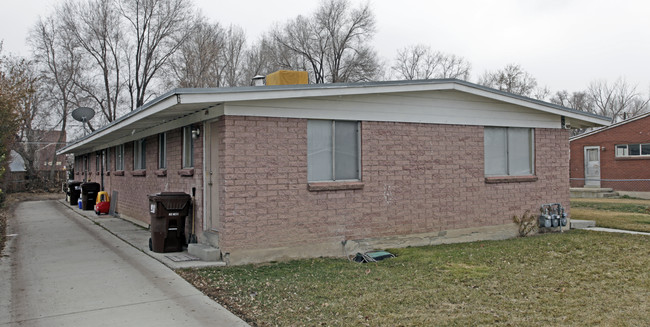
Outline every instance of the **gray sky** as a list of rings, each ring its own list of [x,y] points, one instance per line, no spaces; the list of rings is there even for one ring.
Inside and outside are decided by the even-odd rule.
[[[598,79],[613,81],[622,76],[637,86],[639,91],[647,94],[650,89],[650,2],[641,0],[604,1],[600,0],[462,0],[450,1],[398,0],[369,0],[377,21],[377,31],[373,43],[380,56],[388,63],[394,58],[397,49],[419,43],[430,45],[433,49],[462,56],[473,64],[471,81],[475,82],[484,71],[500,69],[509,63],[517,63],[536,78],[541,86],[547,85],[553,92],[562,89],[576,91],[585,89],[591,81]],[[309,15],[317,6],[319,1],[295,0],[238,1],[194,0],[197,5],[209,19],[227,25],[232,23],[243,27],[250,43],[255,40],[275,23],[281,23],[300,14]],[[60,1],[21,0],[4,2],[0,17],[0,39],[4,40],[4,50],[15,54],[28,55],[28,50],[25,41],[29,30],[38,18],[52,12],[53,4]],[[352,0],[355,6],[364,0]]]

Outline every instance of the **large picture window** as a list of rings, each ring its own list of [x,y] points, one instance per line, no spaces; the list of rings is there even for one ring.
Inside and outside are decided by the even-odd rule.
[[[194,148],[192,136],[192,131],[191,126],[183,127],[182,134],[182,168],[191,168],[194,166],[193,153]]]
[[[360,180],[360,153],[359,122],[353,121],[309,120],[307,128],[308,148],[308,181],[314,181]]]
[[[124,170],[124,144],[120,144],[122,145],[117,145],[115,148],[115,162],[116,168],[114,168],[118,171],[120,171]]]
[[[142,139],[134,141],[134,170],[142,170],[146,169],[146,144],[145,139]]]
[[[527,128],[513,128],[485,127],[484,132],[485,176],[525,176],[534,174],[534,133],[533,129]]]
[[[640,156],[650,156],[650,142],[645,144],[628,144],[616,145],[616,157]]]

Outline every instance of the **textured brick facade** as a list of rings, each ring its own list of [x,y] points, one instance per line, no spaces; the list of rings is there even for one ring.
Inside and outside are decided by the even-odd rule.
[[[115,170],[116,159],[114,146],[110,148],[110,163],[108,171],[104,171],[104,188],[111,195],[113,191],[118,191],[118,199],[116,211],[123,215],[137,219],[146,223],[150,223],[150,219],[147,195],[164,191],[175,192],[184,192],[191,195],[191,188],[196,186],[196,218],[198,227],[202,225],[203,209],[202,203],[203,155],[202,138],[194,139],[194,167],[192,176],[180,176],[179,171],[189,171],[182,169],[182,128],[167,132],[167,169],[162,171],[158,168],[158,134],[146,138],[146,169],[143,175],[142,171],[134,170],[133,149],[133,142],[124,143],[124,170],[120,171]],[[96,161],[99,157],[94,153],[88,155],[89,161],[88,181],[101,183],[101,177],[100,172],[97,168]],[[76,157],[75,163],[76,179],[81,181],[84,177],[82,157]]]
[[[561,202],[563,206],[569,207],[568,156],[568,131],[557,129],[535,129],[536,181],[486,184],[484,174],[483,126],[470,126],[380,122],[361,122],[363,189],[312,192],[307,189],[307,120],[241,117],[225,117],[224,200],[220,243],[223,253],[245,248],[288,248],[311,244],[339,244],[348,240],[405,235],[512,223],[512,215],[522,215],[527,209],[535,214],[542,203]]]
[[[650,115],[597,133],[570,141],[571,154],[570,161],[570,178],[585,179],[584,164],[584,146],[600,146],[600,169],[601,179],[650,179],[650,157],[640,157],[616,158],[615,146],[621,144],[650,143]],[[646,181],[627,182],[613,181],[601,181],[601,187],[611,188],[622,191],[641,191],[646,192],[650,191],[650,182]],[[571,180],[571,187],[584,187],[584,180]]]
[[[520,215],[528,210],[535,214],[542,203],[558,202],[569,208],[569,164],[568,131],[559,129],[535,129],[535,179],[514,182],[486,183],[484,172],[483,126],[473,126],[382,122],[362,121],[361,126],[361,160],[362,188],[358,183],[349,189],[330,190],[322,187],[319,191],[309,190],[307,176],[307,119],[295,119],[234,116],[222,116],[217,122],[218,173],[216,183],[219,190],[219,218],[212,227],[218,230],[218,243],[223,254],[240,255],[232,262],[247,262],[243,256],[259,251],[263,252],[251,261],[271,260],[285,256],[342,255],[332,250],[349,241],[433,233],[489,226],[512,226],[512,215]],[[157,135],[147,138],[147,168],[145,176],[133,176],[133,142],[125,144],[125,176],[115,176],[115,155],[111,152],[111,170],[105,178],[106,191],[119,191],[118,212],[148,222],[147,194],[165,190],[190,192],[192,185],[197,187],[197,232],[202,230],[203,145],[200,138],[195,141],[194,176],[188,177],[178,176],[181,169],[181,129],[168,132],[167,176],[157,176]],[[296,255],[291,249],[305,248],[313,245],[318,250]],[[90,167],[93,172],[95,156],[90,155]],[[94,173],[91,180],[98,181],[100,176]],[[80,161],[78,157],[77,171],[81,176]]]

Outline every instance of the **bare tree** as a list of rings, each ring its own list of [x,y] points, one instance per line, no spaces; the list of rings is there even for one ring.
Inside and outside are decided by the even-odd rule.
[[[68,117],[71,111],[80,104],[78,97],[80,91],[76,82],[81,78],[81,72],[86,68],[82,66],[84,61],[82,57],[82,50],[75,41],[74,35],[55,20],[54,15],[38,21],[30,33],[30,41],[34,63],[37,67],[40,76],[39,93],[45,103],[41,104],[49,109],[50,126],[57,129],[60,127],[61,132],[55,146],[58,151],[66,139],[65,134],[68,128]],[[54,154],[51,159],[51,167],[55,167],[56,156]],[[55,174],[52,168],[51,177]]]
[[[190,36],[170,59],[168,66],[171,73],[169,80],[171,83],[170,87],[217,87],[221,86],[221,71],[219,64],[222,49],[224,48],[225,38],[225,33],[223,28],[218,24],[211,24],[204,21],[199,21],[195,27],[194,33]]]
[[[13,147],[15,141],[15,137],[19,124],[19,107],[24,98],[29,96],[30,91],[28,87],[26,78],[20,74],[21,70],[15,70],[12,66],[10,58],[2,55],[2,42],[0,42],[0,118],[0,157],[0,180],[6,170],[9,162],[10,152]],[[0,203],[2,202],[0,196]]]
[[[129,61],[129,74],[128,87],[131,97],[131,106],[132,110],[144,104],[155,93],[148,90],[154,82],[160,70],[174,53],[192,33],[195,20],[194,8],[189,0],[118,0],[121,13],[127,22],[129,35],[133,37],[130,53],[127,57]]]
[[[595,113],[594,105],[592,100],[588,93],[584,92],[574,92],[570,94],[565,90],[556,92],[554,96],[550,100],[551,103],[557,104],[566,107],[591,113]]]
[[[337,82],[354,82],[371,80],[376,78],[380,69],[375,51],[370,47],[369,42],[375,32],[375,19],[368,3],[356,9],[351,9],[349,0],[325,0],[311,17],[299,16],[283,25],[274,28],[271,34],[274,42],[280,46],[280,50],[285,49],[292,55],[302,58],[316,83]],[[294,58],[285,58],[283,63],[294,64],[298,61]]]
[[[633,117],[647,111],[650,98],[644,97],[636,90],[637,86],[628,84],[624,79],[620,78],[611,84],[605,81],[593,81],[589,86],[587,91],[593,102],[595,112],[604,116],[611,117],[612,123],[616,122],[628,117]]]
[[[453,55],[443,53],[438,51],[434,51],[428,46],[420,44],[406,47],[398,51],[391,70],[396,74],[398,79],[412,80],[417,79],[444,78],[455,78],[467,80],[471,70],[471,64],[463,58]]]
[[[83,76],[74,80],[76,84],[82,92],[98,106],[107,122],[112,122],[119,116],[118,112],[124,83],[122,79],[122,67],[126,64],[124,58],[124,50],[126,43],[122,30],[121,17],[112,0],[91,0],[87,2],[68,1],[58,8],[56,15],[63,23],[63,27],[74,37],[74,41],[84,50],[86,56],[92,64]]]
[[[534,77],[522,69],[519,65],[513,64],[509,64],[501,70],[493,72],[486,71],[479,79],[478,84],[486,86],[510,93],[526,96],[531,96],[537,87],[537,82]]]
[[[225,46],[222,52],[223,54],[223,78],[225,86],[236,86],[242,84],[245,53],[246,36],[242,28],[237,26],[231,25],[226,32]]]

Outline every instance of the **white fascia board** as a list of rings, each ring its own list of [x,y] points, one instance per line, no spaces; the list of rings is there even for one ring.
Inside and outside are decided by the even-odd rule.
[[[589,123],[595,126],[603,126],[611,124],[609,120],[592,117],[555,108],[517,98],[507,96],[459,84],[454,84],[453,89],[463,92],[485,97],[500,101],[549,113]]]
[[[193,103],[226,102],[248,101],[314,97],[337,96],[368,94],[426,91],[445,90],[451,90],[453,83],[441,83],[439,84],[392,85],[368,86],[358,86],[360,87],[348,86],[344,87],[338,86],[329,88],[327,87],[308,89],[270,90],[264,90],[262,86],[259,92],[250,92],[252,91],[216,94],[206,93],[188,93],[179,95],[181,104]]]
[[[253,92],[249,91],[218,94],[202,93],[189,93],[179,95],[181,103],[224,102],[230,102],[264,100],[295,98],[316,97],[390,93],[447,90],[454,90],[528,108],[568,118],[589,126],[602,126],[610,124],[608,120],[572,112],[534,102],[489,91],[454,82],[447,83],[396,85],[354,86],[337,86],[308,89],[265,90],[261,86],[259,92]]]
[[[57,155],[70,153],[74,153],[76,149],[80,148],[89,143],[111,134],[117,129],[125,128],[138,121],[177,104],[177,100],[175,95],[170,95],[170,96],[158,102],[152,106],[139,112],[116,124],[94,134],[76,144],[64,148],[63,151],[57,151]]]

